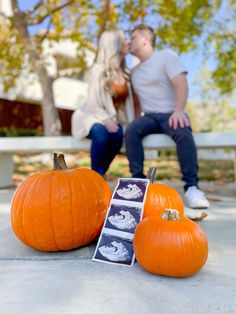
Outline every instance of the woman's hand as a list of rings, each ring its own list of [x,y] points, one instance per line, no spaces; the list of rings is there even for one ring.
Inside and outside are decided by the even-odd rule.
[[[112,133],[116,133],[117,132],[119,127],[118,126],[117,122],[113,121],[115,120],[110,119],[106,119],[105,121],[104,119],[104,124],[106,128],[108,131],[108,132]]]

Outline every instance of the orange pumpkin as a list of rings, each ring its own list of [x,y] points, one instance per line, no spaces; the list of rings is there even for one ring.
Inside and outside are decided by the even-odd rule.
[[[13,197],[11,209],[11,216],[12,226],[17,237],[24,243],[30,247],[43,251],[49,251],[70,250],[88,244],[98,236],[101,230],[106,214],[111,196],[111,192],[104,178],[94,171],[86,168],[72,169],[68,169],[65,163],[63,154],[54,154],[54,169],[51,171],[32,175],[21,184],[16,191]]]
[[[208,254],[208,241],[203,231],[196,223],[185,217],[179,217],[178,212],[179,211],[167,209],[161,217],[155,216],[149,217],[145,219],[136,227],[134,237],[134,250],[138,263],[146,270],[154,274],[172,277],[185,277],[193,275],[199,271],[203,267],[206,262]]]
[[[182,199],[176,190],[170,187],[158,183],[154,183],[156,175],[156,168],[150,168],[147,177],[150,181],[148,188],[145,202],[144,207],[143,218],[159,215],[163,213],[166,208],[176,208],[179,212],[180,216],[184,216],[184,205]]]

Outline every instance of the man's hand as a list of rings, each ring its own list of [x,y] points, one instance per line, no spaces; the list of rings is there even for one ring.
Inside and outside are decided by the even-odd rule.
[[[190,125],[190,121],[188,117],[184,112],[185,111],[177,111],[179,112],[174,111],[172,115],[170,116],[169,121],[169,126],[175,129],[177,129],[179,125],[182,128],[191,126]]]
[[[106,119],[105,121],[104,119],[104,124],[106,128],[108,131],[108,132],[112,133],[116,133],[117,132],[119,127],[118,126],[118,125],[114,120],[110,119]]]
[[[176,129],[179,127],[183,128],[185,127],[189,127],[190,125],[190,121],[188,117],[185,113],[184,111],[186,104],[188,92],[188,86],[186,77],[185,73],[182,73],[176,76],[171,80],[176,92],[176,104],[174,112],[172,114],[169,119],[169,126],[174,129]]]

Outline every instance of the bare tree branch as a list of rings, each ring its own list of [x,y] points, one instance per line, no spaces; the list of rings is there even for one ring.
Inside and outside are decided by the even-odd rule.
[[[43,16],[30,17],[26,17],[26,22],[28,26],[31,25],[36,25],[41,23],[49,16],[50,16],[56,12],[72,4],[76,0],[71,0],[59,6],[55,7],[50,10]]]
[[[26,16],[27,15],[31,15],[36,11],[42,6],[43,6],[44,2],[43,4],[43,1],[38,1],[38,3],[33,7],[29,9],[24,12]]]
[[[103,22],[98,33],[98,39],[100,38],[101,34],[105,31],[107,26],[107,22],[109,18],[110,12],[110,0],[104,0],[104,6],[103,10],[104,16]],[[98,51],[96,51],[96,55],[94,61],[95,62],[97,58],[97,55]]]
[[[38,42],[41,43],[42,43],[45,38],[46,38],[48,34],[52,23],[52,19],[50,18],[46,29],[45,32],[41,37]]]
[[[103,24],[102,24],[98,34],[98,38],[100,38],[101,34],[106,30],[107,22],[109,18],[110,12],[110,0],[104,0],[104,5],[103,14],[104,12]]]

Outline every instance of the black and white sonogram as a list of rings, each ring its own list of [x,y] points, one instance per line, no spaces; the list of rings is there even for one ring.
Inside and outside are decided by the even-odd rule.
[[[112,204],[105,224],[105,228],[108,228],[120,230],[126,232],[133,233],[137,225],[140,222],[141,218],[141,208],[129,207],[130,206],[120,205],[114,205]]]
[[[94,257],[94,259],[116,263],[131,265],[133,260],[134,253],[132,244],[131,242],[112,235],[102,234],[101,240],[100,240],[97,251]]]
[[[120,200],[124,200],[138,202],[143,202],[148,181],[144,179],[120,179],[119,184],[116,190],[116,192],[113,198],[114,199]]]

